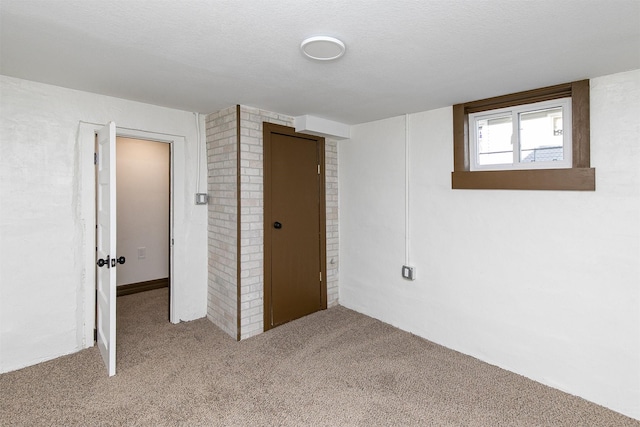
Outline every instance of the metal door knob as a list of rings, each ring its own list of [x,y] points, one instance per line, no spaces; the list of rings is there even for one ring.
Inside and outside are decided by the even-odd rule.
[[[117,260],[117,263],[122,264],[124,264],[126,260],[124,256],[120,256]]]
[[[110,267],[109,263],[110,261],[110,257],[108,256],[104,259],[98,259],[97,263],[98,267],[102,267],[106,265],[108,269]]]
[[[274,221],[274,225],[273,225],[275,229],[280,229],[282,228],[282,224],[281,223],[276,221],[275,223]]]

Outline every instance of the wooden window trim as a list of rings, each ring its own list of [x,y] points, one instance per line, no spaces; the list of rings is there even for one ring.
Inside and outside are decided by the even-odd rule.
[[[558,190],[595,191],[595,168],[590,168],[590,118],[589,79],[574,82],[460,104],[453,105],[454,151],[454,170],[452,174],[452,189],[500,189],[523,190]],[[471,113],[555,99],[572,97],[572,167],[565,169],[550,169],[475,171],[470,171],[468,116]]]

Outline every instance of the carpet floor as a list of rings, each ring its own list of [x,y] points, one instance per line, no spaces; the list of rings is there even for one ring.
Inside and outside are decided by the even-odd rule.
[[[445,348],[343,307],[338,307],[316,313],[241,342],[236,342],[205,319],[173,325],[167,321],[167,288],[118,298],[117,375],[109,379],[96,347],[0,376],[0,425],[6,426],[359,426],[640,426],[640,422],[594,404]]]

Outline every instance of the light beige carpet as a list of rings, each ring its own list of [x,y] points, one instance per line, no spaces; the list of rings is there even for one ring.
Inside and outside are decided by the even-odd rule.
[[[0,376],[0,425],[5,426],[92,426],[96,425],[193,426],[640,426],[639,422],[604,408],[447,349],[342,307],[333,308],[290,323],[259,336],[237,343],[205,319],[173,325],[167,321],[167,289],[161,289],[118,298],[118,343],[117,376],[108,378],[96,347],[78,353]]]

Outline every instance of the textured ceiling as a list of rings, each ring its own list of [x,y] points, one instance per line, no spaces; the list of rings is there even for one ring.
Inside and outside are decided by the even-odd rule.
[[[0,0],[0,74],[191,111],[212,112],[238,103],[296,116],[309,114],[349,124],[359,123],[532,88],[640,68],[640,0],[295,0]],[[298,47],[304,38],[314,35],[330,35],[344,40],[348,50],[337,62],[315,62],[302,56]]]

